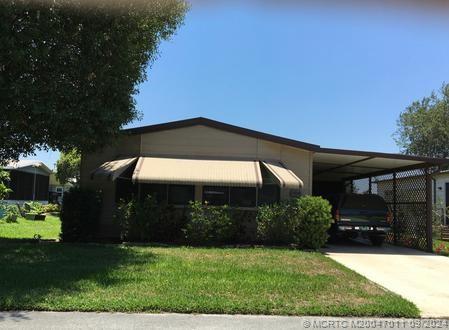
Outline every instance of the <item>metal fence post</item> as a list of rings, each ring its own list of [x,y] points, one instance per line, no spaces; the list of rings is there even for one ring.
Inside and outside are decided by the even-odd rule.
[[[398,231],[397,220],[397,183],[396,172],[393,172],[393,222],[394,240],[394,244],[397,245],[398,238],[398,234],[397,229]]]
[[[432,188],[431,177],[429,167],[425,168],[426,191],[426,241],[427,251],[432,252],[433,250],[433,235],[432,230],[433,232],[432,223]]]

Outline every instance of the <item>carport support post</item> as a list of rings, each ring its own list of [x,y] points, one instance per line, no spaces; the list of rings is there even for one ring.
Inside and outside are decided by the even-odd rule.
[[[393,222],[394,240],[394,244],[397,245],[398,238],[397,227],[397,187],[396,172],[393,172]]]
[[[370,175],[369,180],[369,194],[372,194],[372,178]]]
[[[426,235],[427,251],[432,253],[433,249],[433,239],[432,230],[433,232],[432,223],[432,182],[429,167],[425,168],[426,191]]]

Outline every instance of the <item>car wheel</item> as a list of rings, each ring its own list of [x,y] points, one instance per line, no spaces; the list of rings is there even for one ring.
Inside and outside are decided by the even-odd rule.
[[[370,240],[372,244],[372,245],[377,246],[381,246],[383,243],[385,238],[380,236],[372,236],[371,235]]]

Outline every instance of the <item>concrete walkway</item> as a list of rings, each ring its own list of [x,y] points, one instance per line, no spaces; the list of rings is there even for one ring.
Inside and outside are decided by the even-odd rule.
[[[354,243],[350,245],[332,245],[324,250],[329,257],[373,281],[413,302],[422,311],[422,317],[449,317],[449,257],[445,257],[410,249],[387,245],[380,247],[376,247]]]
[[[343,318],[321,317],[297,317],[238,315],[209,315],[177,314],[140,314],[106,313],[56,312],[0,312],[0,329],[31,329],[35,330],[46,329],[56,329],[60,330],[73,329],[183,329],[245,329],[264,330],[281,329],[285,330],[294,329],[396,329],[423,328],[427,325],[431,328],[449,328],[449,321],[441,320],[382,319],[378,318]]]

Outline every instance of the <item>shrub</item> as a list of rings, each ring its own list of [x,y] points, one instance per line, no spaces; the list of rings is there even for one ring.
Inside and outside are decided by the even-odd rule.
[[[95,239],[98,229],[101,210],[101,196],[99,192],[89,189],[77,187],[74,187],[64,195],[64,203],[61,212],[61,239],[65,242],[74,242],[91,241]]]
[[[226,206],[211,206],[207,204],[203,204],[199,201],[190,202],[189,220],[185,229],[185,237],[188,243],[197,245],[202,244],[208,245],[211,244],[217,244],[229,242],[235,238],[235,227],[230,215],[229,208]]]
[[[253,210],[245,209],[237,209],[233,208],[235,209],[230,209],[230,215],[233,225],[233,233],[231,238],[232,242],[237,243],[252,243],[256,241],[257,237],[257,216],[258,212],[257,209]]]
[[[1,207],[4,212],[3,217],[0,219],[8,223],[17,222],[17,218],[20,217],[20,213],[18,208],[17,205],[7,204],[2,204]]]
[[[163,242],[178,242],[182,240],[183,236],[182,228],[184,228],[186,220],[185,210],[177,208],[171,205],[160,204],[159,206],[153,197],[149,196],[142,202],[134,200],[128,202],[121,200],[117,210],[116,216],[121,228],[121,236],[122,240],[132,241]]]
[[[45,213],[44,210],[43,205],[40,203],[36,201],[29,201],[31,202],[26,202],[22,205],[24,206],[24,210],[28,213],[37,214],[41,214]]]
[[[293,213],[292,204],[288,202],[283,203],[261,206],[258,211],[257,218],[257,239],[265,243],[274,244],[291,244],[294,240],[294,235],[293,233],[294,229],[292,213]]]
[[[295,244],[300,247],[307,248],[316,249],[324,245],[328,237],[327,232],[331,223],[331,207],[328,201],[320,197],[306,196],[287,202],[259,207],[257,222],[258,222],[257,233],[258,239],[265,243],[276,244]]]
[[[56,204],[50,204],[52,203],[48,204],[42,205],[43,212],[46,213],[55,213],[60,212],[60,205]]]
[[[328,238],[327,232],[330,227],[332,219],[331,212],[331,206],[328,201],[321,197],[311,196],[304,196],[294,201],[296,202],[294,215],[296,219],[294,222],[295,226],[294,233],[294,242],[301,247],[315,249],[322,247],[326,242]]]
[[[8,182],[10,181],[10,177],[9,172],[4,170],[0,168],[0,200],[2,200],[6,198],[12,190],[8,187]]]

